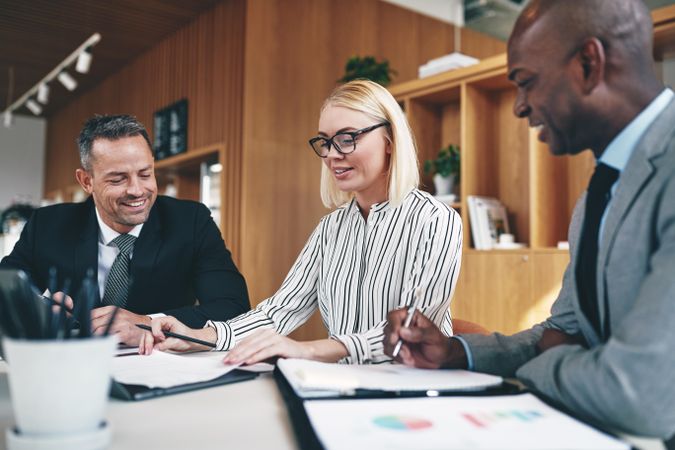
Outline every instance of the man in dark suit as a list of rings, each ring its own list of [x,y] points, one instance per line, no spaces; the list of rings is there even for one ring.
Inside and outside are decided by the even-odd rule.
[[[509,79],[518,87],[513,111],[537,129],[539,139],[548,144],[553,155],[573,155],[590,148],[598,162],[587,191],[578,201],[569,231],[571,261],[548,320],[513,336],[468,334],[447,338],[426,318],[417,314],[410,329],[402,326],[406,310],[391,312],[384,340],[385,352],[391,355],[399,337],[404,341],[398,359],[407,364],[431,368],[438,367],[465,368],[517,378],[584,418],[619,431],[670,440],[670,448],[675,447],[675,385],[672,380],[675,363],[675,113],[674,94],[657,79],[652,58],[653,29],[649,12],[641,0],[532,0],[520,15],[508,44]]]
[[[115,116],[97,116],[87,121],[78,139],[81,167],[76,172],[77,181],[90,196],[86,202],[51,206],[38,209],[26,225],[18,242],[12,252],[0,262],[0,267],[24,270],[40,290],[48,289],[50,282],[50,270],[56,269],[58,287],[63,287],[66,280],[70,280],[70,290],[76,301],[83,280],[89,272],[97,284],[98,303],[92,313],[92,330],[101,333],[115,308],[119,307],[112,330],[119,335],[121,341],[131,345],[137,344],[142,332],[134,324],[142,323],[150,325],[151,317],[170,314],[193,327],[201,327],[209,320],[227,320],[250,309],[245,281],[235,266],[208,209],[200,203],[158,196],[154,170],[154,158],[146,129],[133,116]]]

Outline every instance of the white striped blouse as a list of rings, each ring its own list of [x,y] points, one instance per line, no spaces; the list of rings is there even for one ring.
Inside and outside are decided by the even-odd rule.
[[[392,207],[386,202],[373,205],[367,219],[363,218],[354,199],[321,219],[278,291],[249,312],[225,322],[207,322],[217,330],[217,350],[233,349],[236,342],[259,329],[270,328],[286,336],[306,321],[317,307],[331,338],[341,342],[350,353],[341,363],[377,363],[391,360],[383,351],[383,331],[388,311],[411,303],[417,286],[421,289],[420,310],[450,336],[452,328],[449,306],[461,266],[462,236],[461,219],[455,211],[426,192],[413,190],[398,207]]]

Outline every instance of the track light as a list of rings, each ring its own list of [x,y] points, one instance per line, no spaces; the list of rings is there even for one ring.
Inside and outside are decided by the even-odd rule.
[[[4,120],[4,125],[6,128],[10,128],[12,124],[13,120],[12,114],[11,110],[9,110],[4,113],[3,122]]]
[[[45,105],[48,103],[49,99],[50,87],[45,83],[39,85],[37,93],[37,101]]]
[[[32,99],[28,99],[25,104],[25,105],[33,114],[37,116],[41,114],[42,113],[42,109],[40,105]]]
[[[71,91],[75,90],[77,86],[77,82],[68,72],[64,71],[63,71],[58,74],[57,79],[61,82],[64,87],[70,91]]]
[[[83,74],[88,73],[91,65],[92,59],[91,47],[88,47],[82,51],[79,55],[76,63],[75,70],[79,73]]]
[[[25,105],[33,114],[38,115],[42,114],[42,108],[40,104],[46,105],[49,101],[50,89],[49,84],[56,78],[62,83],[64,87],[70,91],[75,90],[79,84],[66,70],[75,64],[75,70],[79,73],[85,73],[89,71],[92,60],[92,49],[101,39],[101,34],[95,33],[82,44],[53,69],[42,79],[20,97],[12,103],[13,73],[13,68],[9,67],[9,86],[7,100],[8,105],[4,112],[4,116],[3,121],[5,126],[9,127],[12,123],[12,112]]]

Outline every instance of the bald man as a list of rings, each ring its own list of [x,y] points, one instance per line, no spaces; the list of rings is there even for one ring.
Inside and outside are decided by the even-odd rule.
[[[514,335],[465,335],[447,338],[423,315],[416,315],[411,328],[404,328],[405,310],[391,311],[384,340],[385,350],[390,356],[399,337],[405,342],[397,359],[409,366],[463,368],[517,378],[586,419],[622,432],[669,440],[675,432],[675,211],[675,104],[672,91],[663,87],[655,73],[652,58],[653,29],[649,12],[641,0],[533,0],[520,15],[508,43],[508,78],[517,86],[514,115],[527,120],[554,155],[575,155],[590,148],[598,162],[588,189],[576,204],[569,231],[571,261],[565,273],[561,290],[546,322]]]

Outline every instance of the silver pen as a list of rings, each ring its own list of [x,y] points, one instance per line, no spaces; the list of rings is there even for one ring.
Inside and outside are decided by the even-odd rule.
[[[415,293],[413,301],[411,305],[409,305],[406,318],[403,326],[407,329],[410,325],[414,316],[415,311],[418,307],[419,302],[421,297],[421,289],[422,288],[418,287],[415,289]],[[400,337],[394,349],[392,356],[395,358],[397,357],[400,351],[403,342]]]

